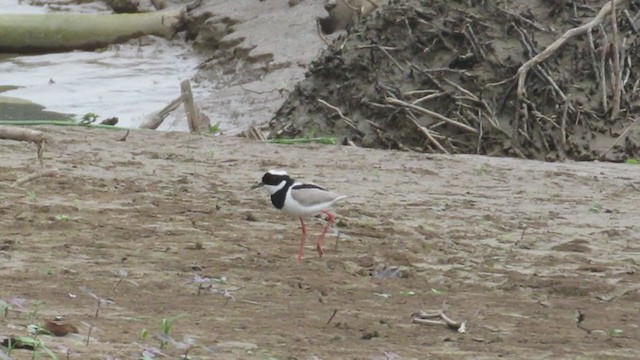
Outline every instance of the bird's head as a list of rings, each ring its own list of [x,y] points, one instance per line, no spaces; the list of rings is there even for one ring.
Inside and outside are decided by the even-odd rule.
[[[284,187],[288,181],[292,179],[290,177],[285,170],[270,170],[264,174],[260,182],[252,186],[252,190],[261,187],[267,190],[271,194],[273,194]]]

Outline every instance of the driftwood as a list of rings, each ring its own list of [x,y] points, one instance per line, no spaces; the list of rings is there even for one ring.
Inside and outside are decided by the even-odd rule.
[[[158,128],[169,114],[179,107],[182,102],[182,96],[180,96],[170,102],[166,107],[159,111],[155,113],[140,124],[139,128],[145,129],[149,129],[154,130]]]
[[[91,50],[145,35],[155,35],[169,38],[173,36],[178,28],[182,26],[183,9],[178,8],[155,12],[131,14],[81,14],[59,13],[37,14],[0,14],[0,52],[35,52],[64,51],[78,49]]]
[[[193,98],[191,87],[189,80],[185,80],[180,83],[182,98],[182,103],[183,103],[190,131],[191,132],[196,132],[198,128],[197,119],[198,117]]]
[[[194,102],[190,82],[189,80],[185,80],[180,83],[182,98],[182,102],[184,106],[190,131],[193,132],[201,132],[206,131],[209,127],[209,123],[205,124],[204,117],[201,117],[199,112]]]
[[[204,114],[200,112],[194,101],[190,83],[190,80],[185,80],[180,83],[181,91],[181,96],[173,100],[164,108],[148,118],[139,125],[139,128],[154,130],[158,128],[169,114],[175,110],[182,104],[184,104],[185,111],[190,132],[204,132],[208,130],[210,126],[210,119]]]
[[[60,171],[56,168],[45,169],[39,170],[33,173],[23,177],[16,180],[12,185],[16,187],[42,177],[55,177],[60,176]]]
[[[37,145],[37,150],[38,158],[40,165],[41,169],[44,169],[44,166],[42,157],[45,145],[47,141],[47,136],[43,133],[39,131],[29,129],[25,129],[16,127],[0,125],[0,139],[5,139],[10,140],[31,142]]]
[[[46,169],[44,168],[43,155],[45,145],[49,138],[43,133],[39,131],[9,126],[0,125],[0,139],[31,142],[37,145],[37,155],[40,167],[36,172],[23,177],[15,181],[13,185],[18,186],[42,177],[58,176],[60,173],[58,169],[54,168]]]
[[[39,131],[28,129],[9,126],[0,125],[0,139],[14,140],[19,141],[25,141],[32,142],[40,146],[44,144],[47,140],[47,136],[43,133]]]
[[[443,311],[427,312],[421,311],[416,313],[412,314],[412,322],[417,324],[428,325],[442,325],[447,327],[461,334],[466,332],[466,321],[457,322],[449,318]]]

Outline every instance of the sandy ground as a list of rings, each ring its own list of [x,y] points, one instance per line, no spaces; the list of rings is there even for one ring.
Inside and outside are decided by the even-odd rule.
[[[215,49],[216,60],[212,61],[192,80],[196,86],[207,86],[212,83],[205,96],[196,96],[196,101],[204,113],[210,117],[213,123],[219,123],[222,130],[227,134],[237,134],[251,126],[264,124],[269,121],[299,80],[303,79],[308,64],[317,56],[325,45],[317,35],[315,17],[327,15],[323,7],[324,0],[306,0],[291,8],[286,0],[206,0],[197,12],[213,14],[204,27],[208,29],[209,38],[201,45]],[[183,115],[167,120],[163,127],[179,130],[187,130]]]
[[[135,131],[122,143],[120,131],[42,127],[56,142],[46,148],[45,165],[59,169],[63,175],[12,188],[13,181],[36,170],[35,151],[29,144],[0,140],[0,299],[14,304],[6,317],[0,318],[0,336],[28,335],[26,326],[59,316],[80,329],[79,337],[39,337],[63,359],[62,344],[71,350],[70,359],[137,359],[146,347],[157,347],[161,320],[179,316],[169,333],[175,340],[196,336],[198,346],[189,353],[192,359],[491,359],[496,357],[526,359],[636,359],[640,343],[639,313],[640,239],[640,166],[598,163],[552,163],[469,156],[441,156],[322,145],[289,146],[269,145],[238,138]],[[304,261],[294,260],[299,233],[298,222],[273,210],[265,192],[248,190],[267,168],[286,168],[293,175],[353,196],[335,209],[339,223],[328,241],[325,256],[319,259],[309,244]],[[444,309],[453,320],[466,320],[467,333],[461,335],[445,327],[411,324],[412,312]],[[96,296],[110,300],[95,317],[97,301],[80,289],[87,286]],[[170,344],[162,351],[175,360],[182,352],[179,344]],[[13,350],[13,359],[32,359],[29,350]],[[212,279],[198,294],[195,275]],[[88,335],[88,324],[94,326],[88,346],[82,339]],[[125,269],[129,275],[120,284],[117,274]],[[578,311],[585,316],[579,328],[575,317]],[[311,226],[313,233],[320,231],[320,219]],[[143,328],[151,335],[142,340]]]

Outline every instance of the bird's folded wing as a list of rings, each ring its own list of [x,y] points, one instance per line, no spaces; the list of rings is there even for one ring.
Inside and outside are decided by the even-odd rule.
[[[291,197],[299,203],[304,206],[312,206],[321,204],[326,203],[331,203],[342,198],[347,197],[327,190],[320,187],[308,184],[301,185],[292,187],[291,192]]]

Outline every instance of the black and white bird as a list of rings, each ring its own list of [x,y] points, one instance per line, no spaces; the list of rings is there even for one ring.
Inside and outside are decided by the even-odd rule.
[[[336,202],[348,197],[348,196],[335,193],[317,185],[310,183],[304,183],[298,182],[289,176],[286,171],[280,170],[270,170],[264,174],[260,182],[253,186],[252,189],[262,187],[266,189],[271,196],[271,201],[275,208],[282,210],[285,214],[299,218],[302,227],[302,231],[300,245],[297,256],[299,262],[303,256],[303,250],[306,237],[306,227],[303,219],[323,214],[327,215],[327,222],[316,242],[316,249],[320,257],[323,255],[322,245],[327,231],[334,221],[334,215],[327,210]]]

